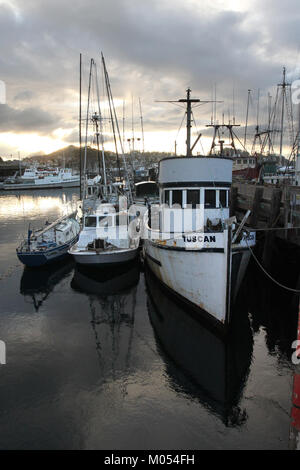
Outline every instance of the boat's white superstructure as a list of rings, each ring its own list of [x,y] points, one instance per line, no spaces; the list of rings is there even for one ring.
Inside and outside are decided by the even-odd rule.
[[[78,264],[91,265],[97,266],[127,262],[135,258],[138,252],[140,236],[136,230],[136,224],[134,218],[129,218],[127,210],[117,212],[114,204],[101,202],[93,211],[86,211],[83,218],[83,227],[77,243],[70,248],[69,252]]]
[[[193,157],[189,145],[186,157],[167,158],[160,161],[159,178],[160,204],[151,208],[151,213],[145,223],[146,229],[144,251],[147,264],[160,281],[174,293],[190,303],[219,326],[229,323],[230,306],[235,297],[250,257],[248,246],[255,245],[255,233],[250,233],[239,230],[229,212],[230,190],[232,179],[232,159],[220,156]],[[188,108],[188,138],[190,129],[189,112]],[[190,104],[189,90],[187,100],[181,100]]]

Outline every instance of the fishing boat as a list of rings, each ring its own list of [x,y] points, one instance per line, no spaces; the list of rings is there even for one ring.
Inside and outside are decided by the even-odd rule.
[[[244,230],[244,226],[250,211],[246,215],[241,224],[237,225],[235,217],[230,217],[229,203],[232,180],[232,159],[223,155],[193,156],[191,142],[191,120],[193,103],[201,103],[200,99],[191,99],[189,88],[186,98],[178,101],[186,104],[187,128],[187,147],[186,156],[166,158],[160,161],[158,182],[160,194],[160,204],[151,208],[145,221],[147,236],[144,242],[143,252],[147,264],[156,277],[175,295],[197,308],[198,314],[209,319],[212,326],[225,331],[230,321],[231,305],[234,301],[250,258],[249,246],[255,245],[255,233]]]
[[[85,213],[83,220],[83,227],[80,233],[78,242],[73,245],[69,250],[70,253],[78,264],[98,266],[112,264],[118,264],[130,261],[137,257],[139,246],[140,237],[137,231],[136,233],[135,218],[129,215],[127,210],[116,212],[116,206],[111,203],[106,203],[102,202],[91,213]]]
[[[78,239],[80,229],[80,225],[75,218],[65,216],[58,219],[54,222],[50,224],[46,222],[46,226],[41,229],[34,231],[29,229],[27,239],[22,241],[18,248],[16,250],[18,258],[25,266],[32,267],[39,267],[60,260],[67,255],[70,248]]]
[[[128,208],[128,203],[132,203],[131,185],[129,180],[125,158],[120,137],[117,119],[107,72],[103,55],[102,58],[108,102],[110,110],[119,169],[119,182],[107,181],[105,160],[103,144],[102,119],[99,96],[98,97],[98,113],[93,113],[92,118],[89,114],[90,100],[90,91],[93,85],[98,88],[96,63],[91,59],[86,125],[86,137],[83,175],[86,171],[88,125],[91,121],[94,127],[99,158],[99,170],[102,176],[103,184],[98,184],[96,192],[88,193],[84,179],[83,200],[83,218],[82,229],[78,242],[71,247],[69,252],[78,264],[98,266],[98,267],[125,263],[137,257],[140,243],[140,227],[137,213],[131,214]],[[125,172],[124,178],[125,184],[122,183],[118,152],[116,133],[118,133]],[[100,141],[102,145],[102,169],[100,165]]]
[[[4,190],[13,190],[17,189],[19,190],[30,189],[49,189],[53,188],[76,187],[80,186],[80,179],[79,175],[73,175],[71,169],[67,168],[42,169],[36,168],[25,169],[24,173],[17,181],[13,180],[5,180],[3,187]]]

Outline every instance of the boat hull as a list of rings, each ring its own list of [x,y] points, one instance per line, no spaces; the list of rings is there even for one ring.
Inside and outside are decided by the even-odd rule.
[[[26,266],[31,267],[39,267],[43,266],[48,265],[61,260],[68,255],[68,251],[73,244],[77,242],[78,238],[78,234],[72,241],[66,244],[53,248],[50,250],[46,250],[43,252],[35,252],[17,251],[17,256],[20,261]]]
[[[82,252],[71,249],[69,252],[73,257],[76,263],[83,265],[93,266],[110,265],[125,263],[132,260],[136,258],[138,253],[138,248],[134,249],[115,251],[109,251],[97,253],[92,251],[88,252],[86,251]]]
[[[80,181],[65,181],[67,182],[47,183],[36,184],[30,183],[25,183],[7,184],[3,184],[2,189],[7,190],[22,190],[43,189],[61,188],[72,187],[79,187],[80,185]]]
[[[166,287],[199,312],[203,316],[213,321],[219,327],[229,324],[231,304],[235,299],[249,261],[250,255],[249,250],[243,249],[232,252],[225,249],[218,251],[167,249],[148,240],[145,243],[145,255],[147,264],[152,272]]]

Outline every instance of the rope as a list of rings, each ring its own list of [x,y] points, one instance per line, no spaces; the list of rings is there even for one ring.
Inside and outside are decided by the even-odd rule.
[[[269,279],[280,287],[284,289],[294,293],[300,295],[300,290],[294,289],[286,286],[282,284],[272,277],[266,270],[262,265],[254,254],[253,251],[249,245],[247,240],[246,238],[246,242],[249,249],[253,257],[258,265]]]
[[[249,232],[251,231],[255,232],[262,231],[271,231],[288,230],[293,230],[300,229],[300,226],[295,226],[297,227],[274,227],[262,228],[258,228],[244,227],[245,230]]]

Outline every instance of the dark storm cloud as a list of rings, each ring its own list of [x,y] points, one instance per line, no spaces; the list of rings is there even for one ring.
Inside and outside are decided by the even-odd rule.
[[[298,0],[288,0],[283,4],[278,0],[251,1],[245,11],[211,10],[210,2],[139,0],[112,0],[61,1],[29,0],[25,2],[16,0],[13,7],[6,4],[0,6],[0,29],[1,33],[0,54],[0,78],[7,82],[8,96],[25,106],[26,94],[43,115],[40,120],[35,118],[36,112],[29,108],[28,112],[34,126],[35,121],[40,121],[42,131],[62,125],[50,115],[58,114],[76,129],[77,102],[72,111],[62,104],[67,90],[73,92],[75,101],[78,89],[78,65],[79,51],[84,55],[84,90],[87,86],[88,59],[93,56],[100,63],[100,50],[104,51],[113,91],[115,97],[142,96],[145,130],[163,130],[170,126],[178,127],[182,110],[167,108],[153,102],[157,99],[176,99],[182,97],[187,86],[191,86],[195,95],[209,99],[216,82],[219,98],[225,101],[224,105],[218,106],[218,112],[227,114],[232,105],[232,91],[235,87],[235,112],[244,119],[247,88],[266,90],[280,79],[282,65],[295,69],[299,47],[298,30],[300,7]],[[31,128],[30,119],[21,119],[11,111],[14,117],[5,122],[1,119],[1,128],[11,126],[11,131]],[[211,111],[209,105],[203,111],[200,123],[209,121]]]
[[[35,108],[27,108],[23,110],[15,109],[7,105],[0,104],[0,132],[9,132],[11,131],[16,133],[21,132],[35,132],[43,134],[48,133],[59,127],[59,119],[42,110]]]

